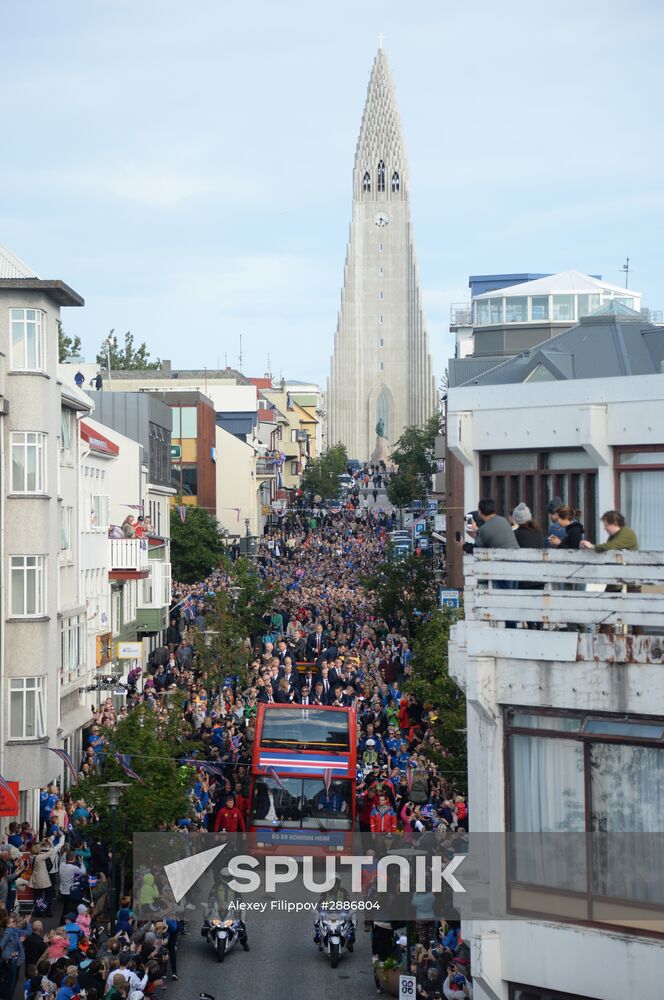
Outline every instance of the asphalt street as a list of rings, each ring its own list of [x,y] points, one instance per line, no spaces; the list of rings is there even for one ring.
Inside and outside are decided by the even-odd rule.
[[[357,941],[353,954],[345,954],[336,970],[332,970],[328,959],[313,942],[313,920],[311,915],[247,919],[247,927],[251,951],[245,954],[238,942],[221,965],[217,963],[213,949],[199,933],[199,923],[192,919],[195,915],[188,912],[188,935],[179,938],[178,957],[179,982],[170,982],[167,991],[168,1000],[196,1000],[201,991],[209,993],[217,1000],[228,998],[254,1000],[338,1000],[341,996],[361,1000],[377,996],[371,966],[370,934],[364,932],[361,917],[358,922]]]

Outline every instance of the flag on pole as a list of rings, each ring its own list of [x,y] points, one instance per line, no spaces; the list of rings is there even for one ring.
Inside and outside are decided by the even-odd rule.
[[[59,757],[64,763],[71,773],[74,784],[77,784],[79,779],[75,766],[70,756],[65,750],[49,747],[48,749]]]
[[[179,505],[177,508],[182,524],[186,523],[185,522],[186,516],[186,505]]]
[[[123,772],[129,777],[139,781],[142,785],[144,783],[140,776],[131,768],[131,759],[130,755],[117,753],[116,758]]]
[[[328,768],[324,770],[324,782],[327,796],[329,796],[331,784],[332,776],[332,768]]]
[[[190,621],[194,619],[196,614],[195,603],[192,595],[188,595],[182,603],[182,614],[186,619]]]

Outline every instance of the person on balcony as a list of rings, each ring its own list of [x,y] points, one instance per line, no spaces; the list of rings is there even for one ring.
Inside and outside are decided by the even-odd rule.
[[[579,549],[582,543],[584,532],[584,527],[580,520],[581,514],[580,510],[575,510],[568,506],[559,506],[555,512],[558,518],[558,524],[566,531],[562,539],[554,534],[549,534],[548,539],[549,544],[555,548],[568,549]]]
[[[633,530],[627,526],[623,515],[614,509],[604,513],[601,518],[602,524],[608,536],[608,540],[604,543],[594,545],[590,542],[585,540],[580,542],[580,548],[591,549],[598,553],[615,550],[630,550],[635,551],[639,548],[637,536]]]
[[[128,515],[125,519],[122,524],[122,528],[123,534],[125,538],[132,538],[136,537],[136,534],[134,524],[134,515]]]

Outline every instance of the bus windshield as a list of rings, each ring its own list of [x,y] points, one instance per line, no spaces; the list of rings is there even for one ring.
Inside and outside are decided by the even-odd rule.
[[[352,828],[352,789],[350,780],[332,780],[327,792],[323,778],[302,778],[282,777],[278,780],[270,777],[261,777],[255,781],[250,823],[256,827],[302,828],[316,830],[347,830]]]
[[[349,721],[347,712],[329,711],[311,708],[301,709],[277,709],[272,711],[266,710],[264,714],[260,745],[265,748],[280,749],[310,749],[345,753],[349,753]]]

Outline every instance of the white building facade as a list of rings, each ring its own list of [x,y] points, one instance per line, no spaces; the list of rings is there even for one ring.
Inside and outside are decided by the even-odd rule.
[[[661,631],[664,620],[664,533],[660,521],[664,492],[664,374],[556,382],[461,387],[450,391],[447,429],[450,452],[463,464],[466,498],[495,495],[502,469],[516,475],[519,500],[526,500],[527,476],[551,477],[541,488],[555,492],[562,483],[593,496],[593,517],[586,517],[586,538],[605,541],[598,519],[604,510],[621,509],[639,537],[641,552],[615,553],[491,550],[465,560],[465,619],[454,627],[450,644],[450,671],[467,698],[471,832],[604,834],[605,840],[589,839],[581,880],[547,882],[541,874],[514,866],[507,874],[507,920],[468,921],[462,929],[471,947],[475,1000],[546,1000],[559,997],[608,999],[659,995],[664,957],[664,890],[659,863],[645,855],[649,876],[639,887],[625,883],[610,838],[664,832],[664,681]],[[521,580],[521,590],[492,589],[492,580]],[[540,629],[504,628],[507,621],[539,623]],[[547,454],[547,468],[534,467],[528,456]],[[574,484],[576,476],[593,476],[592,482]],[[580,494],[564,498],[574,505]]]

